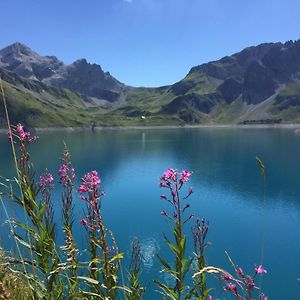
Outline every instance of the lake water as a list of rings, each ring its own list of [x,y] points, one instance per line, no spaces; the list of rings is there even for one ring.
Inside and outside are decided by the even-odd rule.
[[[168,167],[174,167],[180,170],[189,169],[194,173],[189,184],[193,187],[194,193],[190,199],[191,212],[200,217],[205,217],[210,223],[208,239],[212,244],[206,251],[208,264],[224,268],[233,272],[224,254],[225,250],[231,255],[232,259],[248,273],[252,273],[254,264],[260,264],[261,258],[268,273],[262,278],[262,286],[269,299],[300,299],[300,286],[296,279],[300,276],[300,136],[290,129],[199,128],[199,129],[110,130],[94,132],[66,132],[40,133],[38,142],[31,146],[31,158],[39,175],[46,167],[56,175],[59,164],[59,157],[63,149],[63,140],[68,144],[78,176],[77,185],[83,174],[94,169],[99,172],[106,195],[103,199],[103,213],[107,226],[114,232],[121,251],[129,253],[129,244],[133,237],[138,237],[141,243],[144,257],[144,263],[142,275],[147,289],[146,299],[161,299],[150,279],[163,278],[163,274],[159,273],[160,266],[155,256],[157,252],[168,258],[169,253],[162,241],[162,231],[171,236],[167,220],[160,215],[160,210],[169,208],[160,198],[159,178]],[[7,139],[4,135],[0,135],[0,174],[7,177],[14,176]],[[259,168],[255,159],[256,155],[260,157],[266,166],[266,198],[263,200],[263,186]],[[77,243],[82,245],[86,243],[84,231],[76,222],[76,231]],[[83,217],[82,203],[76,199],[78,204],[76,212],[78,220]],[[7,203],[11,216],[22,213],[13,205]],[[56,216],[60,218],[60,203],[56,198],[55,203]],[[1,213],[2,226],[4,231],[5,215]],[[192,223],[188,223],[187,230],[189,236]],[[8,238],[4,238],[2,243],[9,244]],[[57,188],[54,194],[58,197],[60,192]],[[218,297],[223,298],[228,294],[221,293]]]

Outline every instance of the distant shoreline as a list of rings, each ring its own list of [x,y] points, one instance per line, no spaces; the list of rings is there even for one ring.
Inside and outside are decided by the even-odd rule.
[[[132,130],[165,129],[176,129],[211,128],[239,128],[239,129],[243,128],[248,129],[265,129],[270,128],[270,129],[274,128],[283,129],[294,129],[300,133],[300,124],[251,124],[253,125],[231,124],[224,125],[218,124],[204,124],[202,125],[186,125],[182,126],[178,125],[173,125],[151,126],[102,126],[94,127],[93,131],[114,130]],[[67,132],[88,131],[92,131],[92,129],[89,125],[89,127],[58,127],[36,128],[32,128],[33,131],[40,132],[59,132],[63,131]],[[8,132],[7,129],[0,128],[0,133],[5,134]]]

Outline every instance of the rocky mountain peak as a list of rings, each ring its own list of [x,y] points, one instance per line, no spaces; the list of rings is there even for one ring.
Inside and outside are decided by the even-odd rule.
[[[30,48],[23,44],[19,42],[16,42],[0,50],[0,55],[3,56],[9,55],[22,56],[31,56],[36,55],[36,53],[30,49]]]
[[[0,67],[5,68],[20,76],[42,82],[47,84],[71,89],[76,92],[89,96],[104,99],[109,95],[108,101],[117,100],[119,91],[120,93],[126,86],[120,82],[107,72],[105,74],[100,65],[88,63],[85,58],[78,59],[70,65],[66,65],[54,56],[41,56],[25,45],[17,42],[0,50]],[[110,92],[114,92],[112,97]]]

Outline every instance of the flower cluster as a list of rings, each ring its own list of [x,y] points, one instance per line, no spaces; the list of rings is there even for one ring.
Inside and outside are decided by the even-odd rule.
[[[75,175],[75,171],[74,167],[70,167],[70,169],[67,164],[62,164],[59,169],[58,172],[60,178],[60,182],[63,186],[67,186],[68,183],[74,184],[73,183],[76,176]]]
[[[162,211],[161,214],[166,217],[177,222],[181,222],[183,213],[191,206],[188,204],[182,205],[182,202],[188,198],[192,194],[192,190],[190,187],[185,197],[180,197],[179,192],[184,184],[188,182],[192,174],[189,170],[185,170],[180,173],[175,168],[170,168],[165,171],[160,179],[160,188],[166,188],[170,191],[171,199],[168,198],[165,194],[161,194],[161,199],[165,200],[173,206],[174,210],[173,214],[169,215],[166,211]],[[194,217],[194,215],[190,213],[189,217],[182,223],[185,223]]]
[[[183,184],[184,183],[188,182],[191,175],[192,175],[190,171],[184,170],[181,172],[181,176],[180,180]]]
[[[181,185],[188,182],[191,175],[192,175],[190,171],[186,170],[184,170],[180,173],[178,173],[178,171],[172,168],[169,168],[164,172],[162,177],[160,179],[160,186],[163,187],[169,187],[173,184],[171,183],[178,183]]]
[[[31,136],[30,132],[26,131],[25,130],[23,125],[19,123],[15,126],[12,127],[12,131],[14,136],[22,143],[26,143],[28,144],[34,141],[38,138],[37,136],[29,137]],[[9,137],[10,139],[10,136]]]
[[[100,190],[101,181],[96,171],[92,171],[86,174],[81,178],[82,182],[77,191],[80,193],[80,199],[84,200],[87,204],[88,214],[86,219],[81,219],[80,223],[93,231],[102,230],[102,220],[100,212],[100,199],[104,192]]]
[[[98,175],[97,171],[92,171],[84,175],[84,177],[80,180],[82,180],[82,184],[79,186],[78,191],[81,194],[86,193],[90,193],[95,191],[100,187],[101,183],[101,181]]]
[[[42,175],[41,175],[38,182],[37,183],[38,186],[44,189],[47,189],[54,188],[54,184],[52,184],[52,183],[54,179],[52,175],[52,174],[47,171]]]
[[[226,283],[224,290],[227,291],[231,292],[233,296],[237,299],[241,300],[252,299],[252,294],[255,288],[257,288],[255,285],[254,281],[257,274],[262,274],[267,272],[263,267],[262,265],[258,266],[255,265],[254,270],[255,271],[254,275],[250,276],[251,275],[245,275],[242,269],[242,268],[239,267],[235,269],[238,279],[233,278],[231,275],[227,275],[223,276],[223,279]],[[247,297],[244,297],[238,293],[238,286],[243,287],[247,294]],[[262,300],[268,300],[267,296],[266,296],[262,293],[259,294],[259,299]]]
[[[256,266],[255,264],[255,269],[254,267],[256,274],[260,274],[267,273],[267,272],[263,267],[262,265]]]

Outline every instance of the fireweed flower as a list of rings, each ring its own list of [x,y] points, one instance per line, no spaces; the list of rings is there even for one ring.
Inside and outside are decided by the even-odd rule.
[[[101,184],[101,181],[98,175],[97,171],[92,171],[84,175],[84,177],[80,180],[82,180],[82,184],[79,186],[78,191],[80,194],[89,193],[91,193],[98,192],[97,191]],[[98,195],[98,193],[96,193],[94,196]]]
[[[244,275],[242,268],[241,269],[240,267],[236,269],[236,272],[239,277],[243,277]]]
[[[73,185],[76,175],[75,174],[75,169],[72,167],[70,167],[66,164],[62,164],[59,169],[58,172],[60,180],[60,183],[64,186],[68,186],[66,185],[71,184]]]
[[[223,276],[223,280],[225,280],[225,290],[231,292],[238,299],[253,299],[253,294],[255,290],[259,290],[254,281],[257,274],[262,275],[260,274],[267,273],[267,271],[261,266],[263,265],[256,266],[255,264],[254,268],[255,272],[252,276],[244,274],[243,270],[239,267],[235,269],[236,273],[239,278],[239,280],[236,279],[231,276]],[[237,287],[236,282],[243,290],[247,292],[247,296],[246,298],[242,297],[238,294]],[[259,293],[259,300],[266,300],[268,299],[260,290]],[[227,281],[232,281],[235,283],[229,282]]]
[[[19,145],[19,153],[20,151],[19,160],[21,172],[23,175],[26,171],[26,165],[29,160],[30,156],[30,155],[26,148],[26,145],[29,144],[34,141],[39,137],[36,136],[30,137],[30,132],[25,131],[23,125],[19,123],[16,126],[12,125],[8,133],[8,137],[11,143],[15,143],[15,141],[17,141]]]
[[[231,283],[227,283],[225,289],[226,290],[233,292],[235,295],[237,292],[237,286],[235,284]]]
[[[192,189],[190,187],[187,194],[184,198],[179,196],[179,192],[184,185],[189,181],[191,175],[191,171],[185,170],[180,173],[176,169],[172,168],[168,168],[163,174],[160,179],[160,187],[168,189],[171,197],[170,200],[165,194],[161,194],[161,199],[166,201],[170,203],[173,207],[174,211],[169,215],[163,210],[162,215],[174,220],[175,222],[180,223],[182,222],[182,216],[185,211],[190,207],[189,204],[185,204],[183,208],[181,207],[182,201],[186,200],[192,193]],[[185,223],[195,216],[191,214],[183,223]]]
[[[256,273],[256,274],[260,274],[267,273],[267,272],[263,267],[262,265],[256,266],[256,264],[254,268]]]
[[[53,205],[51,199],[51,189],[54,188],[53,179],[54,181],[53,175],[46,170],[40,177],[38,183],[37,181],[37,185],[41,188],[42,199],[43,203],[45,206],[45,221],[47,225],[47,226],[51,226],[51,223],[53,226],[53,215],[54,217]]]
[[[180,180],[183,184],[184,183],[188,182],[191,175],[192,175],[191,172],[190,172],[186,170],[182,171],[181,174]]]
[[[104,228],[100,211],[101,202],[100,204],[101,196],[105,194],[100,189],[101,181],[96,171],[92,171],[84,175],[85,176],[81,178],[82,184],[79,186],[78,191],[80,195],[80,199],[86,201],[87,205],[88,213],[87,217],[81,221],[81,224],[85,226],[89,229],[93,231],[101,231],[102,234],[104,234]]]
[[[252,291],[255,287],[254,280],[252,277],[249,277],[245,279],[246,283],[246,288],[248,292],[248,293]]]
[[[26,143],[28,144],[34,141],[38,138],[37,136],[29,137],[31,136],[30,132],[24,130],[24,126],[20,123],[15,126],[13,126],[11,127],[12,135],[17,138],[20,142],[21,143]],[[11,138],[10,135],[9,138]]]
[[[54,188],[54,184],[52,184],[52,183],[54,179],[52,174],[47,171],[42,175],[41,175],[38,182],[37,183],[38,186],[44,189],[49,189]]]

